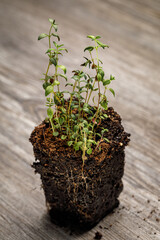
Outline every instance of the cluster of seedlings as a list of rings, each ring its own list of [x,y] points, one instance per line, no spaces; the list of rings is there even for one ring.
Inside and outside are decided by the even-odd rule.
[[[109,140],[104,137],[104,133],[108,130],[101,127],[101,131],[97,132],[96,128],[100,125],[102,120],[108,117],[104,110],[107,110],[108,106],[108,100],[106,94],[108,89],[115,97],[115,93],[113,89],[109,87],[110,83],[115,79],[111,74],[109,78],[106,77],[102,67],[103,62],[99,58],[98,53],[100,48],[104,49],[109,47],[108,45],[104,44],[100,41],[101,36],[94,36],[90,35],[86,37],[92,41],[93,44],[85,48],[83,52],[88,52],[89,57],[84,57],[85,62],[81,64],[82,68],[81,70],[73,70],[72,83],[67,82],[67,68],[59,63],[60,59],[64,52],[68,52],[68,51],[63,44],[59,44],[60,38],[57,33],[58,27],[54,19],[48,18],[51,25],[48,34],[43,33],[39,35],[38,40],[48,37],[49,47],[46,52],[49,58],[48,66],[43,78],[43,87],[45,91],[47,111],[47,116],[46,121],[50,122],[51,128],[55,137],[58,137],[67,142],[68,146],[73,146],[74,150],[77,151],[82,150],[83,167],[88,155],[92,154],[93,146],[99,147],[101,141],[109,142]],[[61,90],[60,87],[62,81],[66,81],[65,87],[69,86],[73,90]],[[91,75],[85,72],[86,67],[92,69],[93,74]],[[67,101],[65,97],[66,93],[70,96]],[[95,92],[97,92],[98,99],[95,100]],[[92,99],[94,106],[89,104]],[[52,41],[52,37],[57,40]]]

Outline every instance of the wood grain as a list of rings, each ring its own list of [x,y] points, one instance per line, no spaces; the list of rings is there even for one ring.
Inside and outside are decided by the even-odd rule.
[[[66,0],[36,0],[13,0],[0,0],[0,7],[0,117],[1,121],[0,128],[0,149],[1,153],[0,176],[0,204],[1,208],[0,215],[0,240],[20,240],[25,239],[46,240],[93,240],[96,231],[100,231],[103,235],[102,240],[128,240],[141,239],[145,240],[160,239],[160,127],[160,80],[159,61],[160,47],[159,43],[160,37],[160,0],[137,0],[133,1],[125,0]],[[111,46],[107,51],[101,53],[106,73],[115,75],[117,80],[113,85],[117,95],[114,100],[109,94],[110,104],[121,114],[126,131],[132,133],[130,146],[126,150],[126,162],[124,180],[124,190],[120,197],[120,207],[100,222],[97,226],[87,233],[73,233],[71,236],[69,231],[58,227],[51,223],[46,211],[44,196],[40,184],[39,176],[35,175],[30,166],[33,160],[32,145],[27,141],[34,126],[42,121],[46,114],[43,93],[40,80],[41,76],[47,65],[47,59],[44,53],[47,48],[47,41],[37,42],[37,36],[48,29],[48,17],[55,18],[59,24],[59,31],[63,42],[70,54],[64,56],[63,63],[67,68],[70,77],[73,69],[79,68],[83,58],[83,49],[89,43],[85,36],[90,34],[103,36],[103,41]]]

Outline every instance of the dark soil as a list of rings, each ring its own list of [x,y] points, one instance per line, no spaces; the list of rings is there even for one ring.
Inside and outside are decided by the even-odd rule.
[[[35,128],[30,137],[30,140],[32,144],[36,161],[33,164],[36,173],[40,174],[45,195],[47,207],[52,220],[59,225],[77,225],[81,227],[90,228],[101,220],[108,213],[112,211],[119,203],[118,198],[123,188],[122,179],[121,181],[124,171],[124,156],[125,158],[124,148],[128,143],[130,134],[127,134],[121,124],[121,117],[110,107],[106,112],[109,117],[102,121],[101,126],[110,130],[104,134],[111,141],[108,143],[104,141],[100,143],[101,149],[99,152],[99,148],[95,148],[90,156],[88,155],[88,159],[85,163],[83,174],[82,173],[82,155],[81,151],[75,152],[72,147],[69,147],[65,141],[53,136],[49,124],[44,122]]]
[[[101,233],[97,231],[95,234],[95,235],[94,239],[99,240],[102,238],[102,234]]]

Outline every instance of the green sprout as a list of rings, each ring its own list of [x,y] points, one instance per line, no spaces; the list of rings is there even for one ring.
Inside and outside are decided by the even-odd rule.
[[[101,127],[101,121],[108,117],[105,110],[108,110],[108,99],[106,95],[108,89],[115,97],[115,93],[113,89],[108,87],[115,78],[111,74],[109,79],[105,77],[102,65],[103,63],[99,58],[99,48],[105,49],[109,47],[108,45],[104,44],[99,40],[102,37],[89,35],[87,37],[92,41],[93,45],[86,47],[83,52],[89,52],[89,57],[84,57],[85,62],[81,64],[82,70],[73,70],[73,75],[72,77],[73,83],[66,83],[64,87],[70,86],[73,90],[60,90],[61,81],[67,81],[67,75],[66,77],[67,70],[64,65],[59,64],[59,57],[63,55],[63,51],[68,52],[63,44],[59,44],[60,38],[57,34],[58,26],[50,17],[49,21],[51,25],[48,34],[43,33],[39,35],[38,40],[45,38],[48,38],[49,47],[46,52],[49,58],[47,69],[42,80],[44,81],[43,86],[45,91],[47,111],[48,119],[54,136],[60,138],[76,151],[82,151],[82,171],[88,155],[92,154],[94,146],[101,148],[99,146],[102,141],[109,142],[105,135],[108,130]],[[90,75],[83,70],[88,68],[93,69],[93,76]],[[95,104],[95,94],[97,91],[98,99],[97,104]],[[64,97],[66,93],[70,95],[68,101]],[[89,104],[89,103],[92,98],[93,106]],[[53,73],[49,75],[49,70],[53,72]],[[100,127],[101,131],[97,131]],[[52,41],[53,37],[55,41]]]

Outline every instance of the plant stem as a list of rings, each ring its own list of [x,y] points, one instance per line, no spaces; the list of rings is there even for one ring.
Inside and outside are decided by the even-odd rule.
[[[47,76],[51,63],[50,62],[50,58],[49,60],[49,61],[47,69],[45,76],[45,82],[47,82]],[[51,41],[50,40],[51,36],[52,24],[49,31],[48,40],[49,38],[49,48],[51,48]],[[51,51],[50,53],[50,57],[51,57]]]
[[[69,128],[69,118],[71,105],[73,97],[73,94],[70,98],[70,102],[69,103],[67,115],[68,123],[68,130]],[[77,81],[75,81],[73,88],[73,93],[77,84]]]

